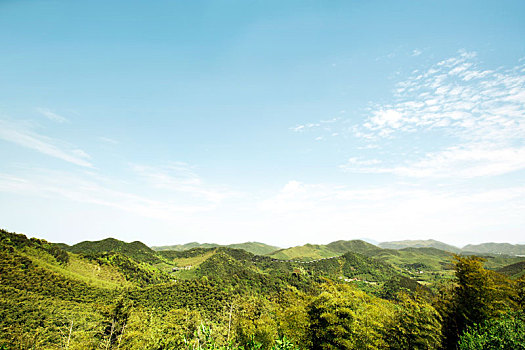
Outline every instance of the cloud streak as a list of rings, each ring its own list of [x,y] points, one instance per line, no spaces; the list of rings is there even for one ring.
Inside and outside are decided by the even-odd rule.
[[[233,192],[225,189],[219,189],[205,184],[201,178],[195,173],[193,167],[183,162],[172,162],[168,164],[160,167],[133,164],[131,169],[151,187],[167,191],[183,193],[187,194],[191,197],[203,199],[208,202],[217,204],[221,202],[225,199],[237,195]]]
[[[44,108],[37,108],[36,110],[50,120],[56,122],[60,123],[64,123],[69,121],[68,119],[48,109]]]
[[[31,149],[46,155],[83,167],[93,167],[88,154],[82,150],[75,147],[65,142],[54,139],[40,134],[34,131],[29,125],[4,119],[0,119],[0,139],[13,143],[26,148]]]
[[[23,195],[63,199],[75,202],[98,205],[121,210],[145,217],[171,221],[183,216],[214,209],[214,205],[209,203],[205,204],[189,203],[185,201],[181,203],[174,199],[156,198],[152,196],[141,195],[125,190],[118,190],[123,184],[99,177],[95,174],[85,173],[71,173],[38,169],[15,174],[0,173],[0,191]]]

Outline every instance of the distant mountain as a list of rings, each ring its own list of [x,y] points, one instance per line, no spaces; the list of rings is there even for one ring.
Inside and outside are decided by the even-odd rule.
[[[461,249],[462,251],[467,253],[488,254],[518,255],[525,255],[525,245],[516,244],[516,245],[511,244],[507,243],[482,243],[484,244],[472,245],[467,245]]]
[[[369,255],[370,252],[381,250],[381,248],[361,240],[352,240],[348,241],[340,240],[324,245],[308,244],[301,246],[297,246],[279,250],[269,254],[268,255],[278,259],[285,260],[293,259],[298,260],[313,260],[332,257],[336,256],[340,256],[348,252],[359,253],[365,255]]]
[[[98,241],[84,241],[71,246],[63,244],[58,245],[60,248],[73,253],[94,254],[108,252],[114,252],[123,254],[142,262],[155,263],[161,262],[155,251],[151,249],[142,242],[136,241],[128,243],[112,238],[108,238]]]
[[[365,254],[372,251],[376,251],[382,249],[377,246],[369,243],[362,240],[352,240],[348,241],[340,240],[327,244],[326,247],[331,251],[343,254],[350,251],[360,253]]]
[[[249,242],[226,245],[221,245],[213,243],[205,243],[201,244],[197,242],[191,242],[184,244],[180,245],[162,246],[154,246],[150,248],[156,251],[165,251],[169,250],[176,251],[184,251],[189,250],[195,248],[207,248],[224,247],[238,249],[242,249],[253,254],[258,255],[264,255],[269,254],[276,251],[281,248],[258,242]]]
[[[409,240],[395,241],[385,242],[379,243],[379,247],[387,249],[392,249],[415,248],[434,248],[454,253],[458,253],[462,250],[457,247],[441,242],[431,239],[427,240]]]
[[[176,251],[182,251],[189,250],[195,248],[212,248],[217,247],[220,245],[213,243],[205,243],[191,242],[189,243],[176,245],[160,246],[152,246],[151,249],[155,251],[163,251],[167,250]]]
[[[297,246],[284,249],[281,249],[267,255],[273,258],[283,260],[290,260],[290,259],[306,261],[309,260],[315,260],[325,258],[329,258],[334,256],[338,256],[342,255],[342,252],[337,252],[330,250],[327,246],[323,245],[309,244],[301,246]]]
[[[363,237],[362,238],[358,238],[357,240],[361,240],[366,242],[377,246],[380,242],[371,238]]]
[[[258,255],[264,255],[269,254],[276,251],[280,249],[279,247],[273,246],[258,242],[244,242],[246,243],[232,244],[228,245],[225,247],[237,249],[242,249],[253,254]]]

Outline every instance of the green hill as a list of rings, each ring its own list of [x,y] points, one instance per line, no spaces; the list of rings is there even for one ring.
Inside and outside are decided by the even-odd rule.
[[[257,242],[249,242],[226,245],[221,245],[213,243],[205,243],[201,244],[197,242],[192,242],[184,244],[179,245],[163,246],[154,246],[150,248],[156,251],[184,251],[189,250],[195,248],[206,248],[225,247],[237,249],[242,249],[253,254],[259,255],[263,255],[268,254],[280,249],[280,248],[263,243]]]
[[[513,264],[507,265],[496,270],[498,272],[508,276],[514,279],[517,279],[525,275],[525,261],[521,261]]]
[[[352,240],[348,241],[340,240],[324,245],[308,244],[301,246],[297,246],[278,250],[268,254],[267,255],[277,259],[287,260],[292,259],[306,261],[339,256],[347,252],[352,252],[361,253],[366,255],[366,253],[376,251],[381,249],[374,245],[361,240]]]
[[[226,245],[225,247],[237,249],[241,249],[256,255],[264,255],[269,254],[276,251],[280,249],[279,247],[269,245],[264,243],[256,242],[247,242],[243,243]]]
[[[408,240],[385,242],[379,243],[379,247],[387,249],[400,249],[412,247],[413,248],[434,248],[454,253],[458,253],[462,250],[459,248],[445,243],[430,239],[426,240]]]
[[[127,243],[114,239],[80,243],[73,246],[52,243],[0,230],[0,349],[21,348],[55,349],[59,348],[90,349],[100,348],[115,349],[186,349],[188,338],[194,344],[206,342],[210,334],[222,346],[234,341],[235,349],[250,348],[253,340],[266,345],[260,349],[274,349],[281,332],[303,349],[311,349],[308,338],[313,308],[320,306],[320,301],[337,310],[351,310],[357,318],[371,308],[383,305],[367,318],[366,327],[374,322],[383,327],[394,327],[396,320],[393,316],[407,305],[416,305],[414,316],[420,313],[419,303],[427,303],[438,286],[453,277],[452,254],[435,248],[383,249],[359,240],[333,242],[326,245],[305,245],[281,250],[265,255],[257,255],[242,249],[227,247],[197,247],[183,251],[170,250],[154,251],[140,242]],[[487,266],[516,278],[523,275],[523,258],[504,256],[487,256]],[[385,333],[381,344],[387,344],[392,333]],[[331,296],[338,298],[338,303],[332,305]]]
[[[276,259],[286,260],[290,260],[290,259],[306,261],[332,257],[342,255],[342,253],[331,251],[327,246],[323,245],[306,244],[302,246],[297,246],[289,248],[278,250],[267,255]]]
[[[362,240],[352,240],[348,241],[340,240],[327,244],[326,247],[331,251],[342,254],[348,252],[355,252],[363,254],[376,251],[381,250],[380,248],[374,245],[369,243]]]
[[[189,250],[195,248],[212,248],[220,246],[218,244],[210,243],[203,243],[203,244],[196,242],[188,242],[190,243],[176,245],[160,246],[152,246],[151,249],[155,251],[182,251]]]
[[[107,253],[109,252],[120,253],[142,262],[153,263],[162,263],[157,254],[157,253],[143,243],[138,241],[128,243],[112,238],[107,238],[99,241],[84,241],[71,246],[60,245],[64,249],[74,253],[90,254]]]
[[[521,255],[525,256],[525,245],[516,244],[516,245],[511,244],[507,243],[482,243],[484,244],[472,245],[467,245],[461,249],[464,252],[480,254],[488,254],[511,255]]]

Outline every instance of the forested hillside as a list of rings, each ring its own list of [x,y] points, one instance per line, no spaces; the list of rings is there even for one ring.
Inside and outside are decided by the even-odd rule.
[[[441,242],[434,240],[431,239],[427,240],[407,240],[399,241],[383,242],[378,245],[382,248],[391,249],[416,248],[424,248],[422,247],[434,248],[446,251],[456,253],[460,253],[461,249],[457,247]]]
[[[459,256],[434,248],[383,249],[362,241],[338,241],[324,246],[308,245],[259,256],[245,250],[226,247],[198,247],[183,251],[170,250],[154,251],[140,242],[128,243],[112,239],[66,246],[0,230],[0,349],[219,349],[476,349],[485,349],[503,344],[509,349],[519,349],[525,342],[523,308],[525,304],[524,258]]]
[[[175,251],[182,251],[189,250],[195,248],[205,248],[224,247],[237,249],[241,249],[245,250],[254,254],[262,255],[272,253],[280,248],[273,246],[258,242],[251,242],[239,243],[227,245],[221,245],[213,243],[205,243],[201,244],[196,242],[191,242],[186,244],[166,246],[156,246],[152,247],[153,250],[160,251],[172,250]]]

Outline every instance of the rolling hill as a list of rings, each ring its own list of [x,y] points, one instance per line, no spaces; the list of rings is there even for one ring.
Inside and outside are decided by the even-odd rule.
[[[306,245],[292,247],[284,249],[278,250],[267,255],[273,258],[283,260],[291,260],[291,259],[304,261],[315,260],[325,258],[330,258],[334,256],[339,256],[343,254],[341,252],[337,252],[330,250],[327,246],[323,245],[309,244],[304,244]]]
[[[98,241],[84,241],[71,246],[60,244],[59,247],[72,253],[93,254],[109,252],[120,253],[142,262],[154,263],[158,263],[162,262],[157,253],[143,243],[138,241],[128,243],[112,238],[108,238]]]
[[[485,254],[489,254],[512,255],[525,255],[525,245],[516,244],[516,245],[511,244],[507,243],[482,243],[484,244],[471,245],[467,245],[461,249],[466,253]]]
[[[111,238],[98,241],[86,241],[74,245],[56,244],[0,230],[0,328],[0,348],[10,348],[15,341],[18,348],[64,348],[68,329],[73,329],[71,336],[72,348],[118,348],[125,349],[148,348],[167,348],[158,342],[170,337],[170,348],[184,348],[184,339],[194,336],[204,320],[220,330],[233,319],[231,332],[239,343],[248,321],[257,323],[255,329],[274,324],[269,342],[277,338],[277,326],[288,322],[295,335],[297,321],[306,316],[308,308],[326,296],[327,291],[345,290],[359,297],[354,300],[366,310],[370,307],[370,298],[389,307],[374,315],[387,315],[395,310],[400,292],[430,296],[440,285],[453,277],[452,253],[429,247],[420,248],[384,249],[359,240],[333,242],[326,245],[308,244],[281,250],[265,255],[257,255],[242,249],[227,247],[197,247],[187,250],[166,250],[154,251],[139,241],[128,243]],[[488,257],[487,264],[492,269],[515,278],[523,275],[525,258],[502,256]],[[111,345],[111,334],[115,328],[120,332]],[[36,341],[47,346],[35,347]],[[150,340],[148,347],[140,345]],[[384,325],[392,325],[389,318]]]
[[[182,251],[189,250],[195,248],[206,248],[225,247],[237,249],[242,249],[248,252],[258,255],[262,255],[269,254],[276,251],[280,249],[280,248],[263,243],[257,242],[249,242],[226,245],[221,245],[213,243],[205,243],[201,244],[197,242],[192,242],[184,244],[167,246],[154,246],[150,248],[156,251]]]
[[[416,248],[434,248],[454,253],[458,253],[462,250],[459,248],[445,243],[430,239],[426,240],[409,240],[395,241],[385,242],[379,243],[379,247],[387,249],[396,249],[411,248],[409,247]]]

